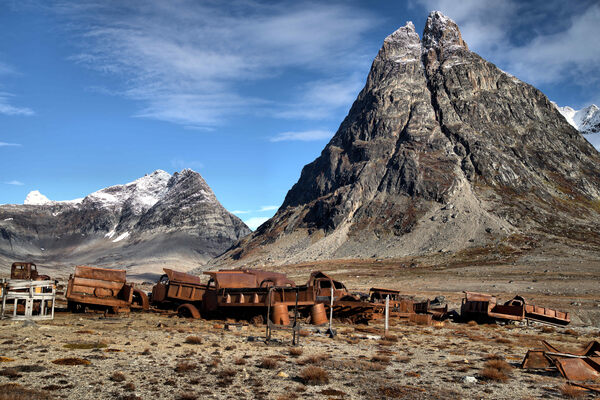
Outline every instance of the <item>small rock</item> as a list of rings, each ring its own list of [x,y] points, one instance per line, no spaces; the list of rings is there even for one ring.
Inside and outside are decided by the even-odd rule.
[[[289,376],[288,374],[282,371],[278,373],[277,376],[277,377],[284,378],[288,378]]]
[[[477,383],[477,378],[473,376],[466,376],[463,378],[463,382],[467,384],[472,384]]]

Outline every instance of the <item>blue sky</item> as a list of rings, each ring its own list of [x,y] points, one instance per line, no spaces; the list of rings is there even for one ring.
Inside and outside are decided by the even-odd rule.
[[[600,4],[596,1],[447,1],[439,0],[339,2],[173,1],[0,1],[0,174],[0,203],[22,203],[29,190],[39,190],[53,201],[78,198],[101,188],[130,181],[160,168],[169,172],[191,168],[201,173],[226,208],[233,211],[253,228],[274,214],[290,187],[297,181],[302,167],[317,156],[338,127],[364,83],[372,61],[385,37],[410,19],[421,33],[429,10],[439,9],[457,22],[470,48],[515,76],[540,88],[552,101],[577,108],[600,101]]]

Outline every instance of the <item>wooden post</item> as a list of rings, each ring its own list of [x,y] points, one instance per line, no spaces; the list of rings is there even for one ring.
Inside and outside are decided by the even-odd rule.
[[[330,303],[330,307],[329,326],[329,331],[332,332],[333,332],[332,328],[333,310],[334,295],[333,282],[331,282]]]
[[[389,322],[389,295],[386,296],[385,307],[385,329],[384,336],[388,336]]]

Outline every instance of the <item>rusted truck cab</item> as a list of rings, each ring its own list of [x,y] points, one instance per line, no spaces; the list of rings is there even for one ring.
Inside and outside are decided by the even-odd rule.
[[[22,262],[16,262],[11,265],[11,279],[26,280],[50,280],[50,277],[47,275],[39,275],[36,264],[32,263]]]

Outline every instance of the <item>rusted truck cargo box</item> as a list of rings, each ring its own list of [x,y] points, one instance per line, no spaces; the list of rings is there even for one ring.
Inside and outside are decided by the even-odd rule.
[[[85,266],[76,266],[74,274],[70,276],[67,287],[66,296],[68,303],[68,308],[74,312],[82,311],[87,308],[105,310],[111,310],[115,312],[124,311],[129,311],[134,303],[141,308],[148,309],[148,300],[146,294],[134,288],[135,285],[126,283],[126,274],[125,270],[121,270],[101,268]]]

